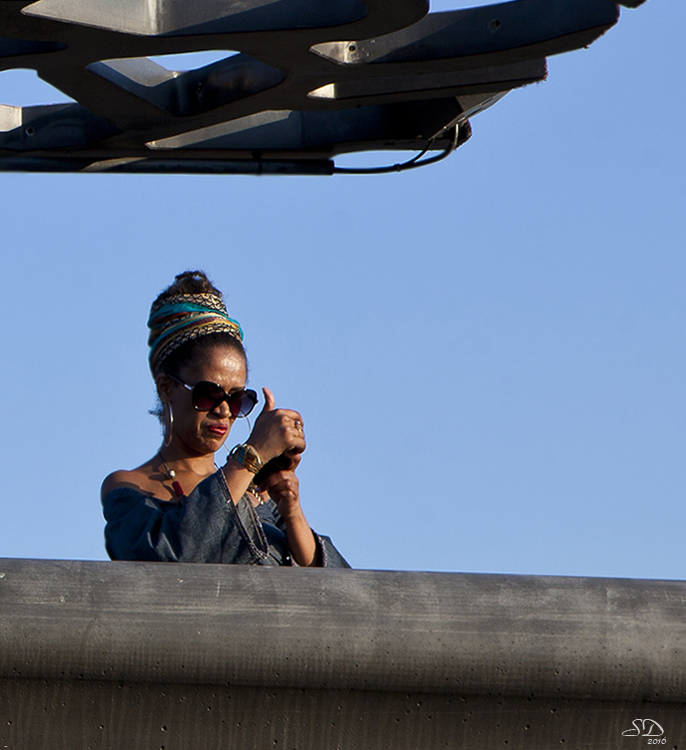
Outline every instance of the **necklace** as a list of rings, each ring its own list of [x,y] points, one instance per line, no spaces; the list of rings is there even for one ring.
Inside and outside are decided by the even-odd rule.
[[[158,454],[162,462],[167,478],[171,481],[171,485],[174,492],[177,498],[182,498],[185,494],[179,482],[175,480],[176,474],[174,470],[170,469],[160,452]]]
[[[176,476],[176,472],[168,466],[161,453],[162,452],[158,452],[158,456],[162,462],[166,476],[171,482],[172,488],[177,498],[181,498],[185,496],[185,494],[181,485],[175,478]],[[216,471],[219,468],[215,462],[214,467]]]

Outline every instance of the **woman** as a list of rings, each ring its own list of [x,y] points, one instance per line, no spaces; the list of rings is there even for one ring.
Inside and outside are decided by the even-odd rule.
[[[153,302],[149,320],[150,367],[160,400],[159,413],[164,426],[164,443],[155,455],[136,469],[115,471],[106,478],[102,486],[106,547],[111,559],[249,564],[350,567],[327,538],[317,535],[309,527],[300,504],[298,480],[294,471],[306,446],[302,416],[296,411],[276,408],[271,390],[263,388],[265,404],[247,441],[231,450],[224,467],[216,467],[214,455],[224,444],[236,419],[248,415],[257,402],[257,393],[246,389],[247,365],[240,325],[228,316],[222,296],[201,271],[184,272]]]

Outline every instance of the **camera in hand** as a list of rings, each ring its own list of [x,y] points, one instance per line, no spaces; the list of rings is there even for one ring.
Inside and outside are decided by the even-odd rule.
[[[254,478],[254,484],[258,487],[272,474],[281,471],[287,471],[291,469],[294,463],[292,459],[284,453],[267,462],[257,473]]]

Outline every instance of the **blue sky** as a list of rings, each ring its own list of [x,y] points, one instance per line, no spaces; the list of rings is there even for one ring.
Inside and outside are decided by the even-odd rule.
[[[230,312],[244,325],[253,387],[272,387],[279,405],[300,409],[307,425],[308,449],[299,471],[306,513],[314,528],[330,535],[356,568],[669,578],[684,578],[686,407],[685,299],[686,147],[683,138],[686,4],[682,0],[651,0],[637,10],[623,10],[619,24],[589,49],[549,59],[549,81],[511,93],[495,107],[473,119],[473,139],[443,163],[414,172],[372,177],[262,177],[0,174],[4,290],[0,298],[6,351],[0,362],[2,430],[3,521],[0,527],[0,557],[105,559],[98,485],[109,471],[136,466],[157,451],[159,427],[147,413],[155,398],[146,363],[146,322],[150,301],[182,269],[202,267],[225,292]],[[0,102],[45,102],[38,90],[0,73]],[[228,444],[246,439],[246,426],[238,426]],[[389,164],[395,155],[381,154],[371,160]],[[433,9],[460,7],[446,0]]]

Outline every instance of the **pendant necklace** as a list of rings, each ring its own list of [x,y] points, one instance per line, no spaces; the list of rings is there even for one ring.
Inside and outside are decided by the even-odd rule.
[[[185,494],[179,482],[175,480],[176,475],[175,471],[169,468],[161,453],[158,453],[164,467],[165,472],[167,477],[171,482],[172,488],[177,498],[182,498]]]
[[[183,498],[185,494],[181,485],[175,478],[176,476],[176,472],[168,466],[161,453],[162,452],[158,452],[159,457],[162,462],[166,476],[171,482],[172,488],[177,498]],[[219,468],[215,462],[214,466],[216,471]]]

